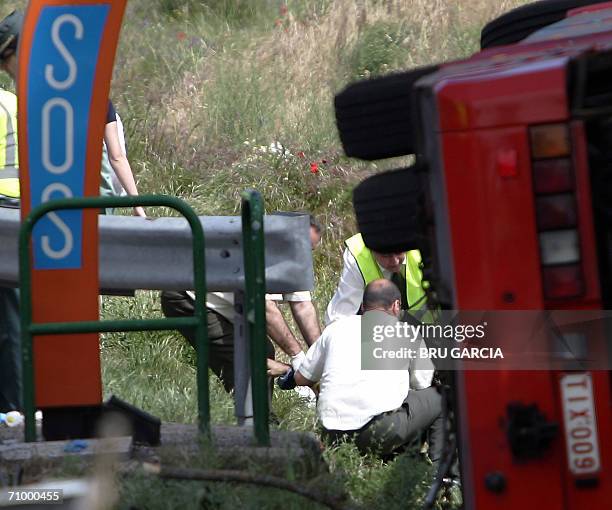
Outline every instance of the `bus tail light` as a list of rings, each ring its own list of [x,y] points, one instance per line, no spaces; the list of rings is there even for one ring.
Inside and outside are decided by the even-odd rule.
[[[571,148],[569,131],[569,127],[565,124],[549,124],[545,125],[540,125],[531,127],[530,132],[531,150],[532,158],[537,159],[550,158],[568,156],[571,154]]]
[[[567,194],[536,197],[536,219],[538,231],[573,227],[577,226],[577,214],[575,198],[573,194]]]
[[[539,232],[539,239],[541,259],[542,265],[546,266],[573,263],[580,262],[580,255],[578,234],[576,230],[561,230],[559,231]]]
[[[543,288],[545,296],[549,299],[558,299],[572,297],[577,297],[583,294],[585,290],[585,285],[581,266],[578,264],[548,267],[543,267]]]
[[[568,158],[554,159],[537,161],[533,161],[534,190],[536,194],[561,193],[573,191],[575,187],[573,176],[572,161]]]
[[[559,299],[580,297],[585,291],[585,279],[581,263],[580,240],[578,229],[578,213],[574,172],[571,156],[570,130],[568,124],[548,124],[530,127],[529,134],[531,150],[535,201],[536,223],[538,233],[542,268],[542,282],[545,299]]]

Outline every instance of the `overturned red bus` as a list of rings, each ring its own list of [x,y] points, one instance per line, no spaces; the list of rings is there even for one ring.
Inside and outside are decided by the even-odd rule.
[[[358,223],[367,245],[381,252],[420,248],[430,297],[437,307],[456,310],[604,310],[612,308],[612,2],[554,0],[525,5],[489,23],[482,32],[482,51],[466,59],[353,84],[336,96],[336,113],[340,135],[347,155],[369,160],[415,154],[415,163],[410,168],[374,175],[355,189],[354,202]],[[524,508],[605,509],[612,500],[612,374],[610,370],[503,370],[453,372],[454,408],[466,508]],[[610,356],[612,329],[600,332]]]

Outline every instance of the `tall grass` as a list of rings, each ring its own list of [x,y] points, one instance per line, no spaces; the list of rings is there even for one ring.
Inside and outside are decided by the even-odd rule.
[[[220,2],[161,0],[133,0],[129,4],[118,53],[112,96],[127,121],[131,160],[143,192],[175,194],[189,201],[199,212],[207,214],[236,214],[241,190],[250,186],[262,190],[268,211],[307,209],[319,216],[328,228],[317,261],[318,286],[315,295],[321,310],[328,301],[337,280],[343,240],[356,230],[349,195],[354,184],[371,172],[406,164],[403,159],[367,164],[343,157],[335,128],[332,96],[353,79],[467,56],[478,49],[479,29],[485,22],[522,1],[473,0],[462,3],[446,0],[427,1],[361,0],[290,0],[286,2],[225,0]],[[273,144],[283,145],[285,156],[264,151]],[[310,163],[318,164],[318,174],[310,173]]]

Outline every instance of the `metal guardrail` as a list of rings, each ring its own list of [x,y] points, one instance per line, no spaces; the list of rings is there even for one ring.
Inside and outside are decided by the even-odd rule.
[[[137,289],[166,290],[178,290],[193,289],[191,234],[187,221],[177,217],[148,219],[126,216],[100,216],[99,221],[99,281],[102,289],[121,292]],[[302,290],[312,290],[314,281],[310,243],[308,233],[309,221],[307,216],[276,216],[272,214],[264,217],[266,279],[267,293],[284,293]],[[244,288],[244,263],[241,218],[227,217],[199,217],[206,237],[205,260],[208,291],[234,291]],[[15,287],[18,283],[18,236],[20,224],[19,210],[0,207],[0,285]]]
[[[33,356],[33,336],[63,334],[124,331],[170,330],[187,327],[196,328],[196,353],[199,429],[202,434],[210,435],[210,420],[208,374],[207,314],[205,309],[206,277],[204,266],[204,233],[199,219],[193,210],[184,202],[174,197],[156,196],[102,197],[74,198],[50,201],[35,208],[24,220],[19,233],[20,286],[20,301],[23,379],[23,397],[25,420],[25,441],[31,442],[36,440]],[[133,207],[136,206],[165,206],[177,210],[186,218],[193,233],[193,277],[195,284],[196,295],[193,317],[157,319],[93,321],[66,323],[46,323],[32,324],[31,273],[30,241],[32,230],[37,221],[50,211],[65,209],[103,208],[112,207]]]

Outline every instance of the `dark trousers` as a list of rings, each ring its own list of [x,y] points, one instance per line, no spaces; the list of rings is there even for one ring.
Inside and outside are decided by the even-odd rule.
[[[353,431],[324,430],[323,434],[331,441],[346,439],[352,440],[363,455],[369,451],[385,456],[410,442],[419,436],[422,431],[428,431],[429,439],[429,456],[433,462],[439,461],[443,447],[444,426],[442,416],[442,403],[440,395],[435,387],[431,387],[421,390],[410,390],[404,403],[400,408],[378,415],[360,429]]]
[[[12,410],[22,410],[22,405],[21,349],[20,332],[19,299],[18,289],[0,287],[0,412],[6,412]]]
[[[226,391],[230,393],[234,388],[234,325],[224,317],[211,309],[207,309],[209,352],[209,365],[211,369],[221,380]],[[194,315],[194,300],[185,292],[163,291],[161,297],[162,311],[166,317],[182,317]],[[186,328],[179,331],[195,349],[195,331],[191,328]],[[274,359],[274,345],[268,340],[268,348],[267,357]]]

